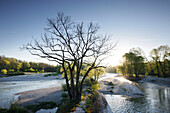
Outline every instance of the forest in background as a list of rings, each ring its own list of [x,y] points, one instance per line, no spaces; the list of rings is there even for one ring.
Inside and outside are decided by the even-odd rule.
[[[148,75],[160,77],[167,78],[165,77],[170,77],[170,47],[167,45],[163,45],[156,48],[152,49],[150,53],[149,60],[145,55],[145,53],[141,50],[143,49],[137,48],[132,48],[129,52],[124,54],[123,57],[122,65],[118,66],[117,67],[117,72],[122,73],[123,75],[139,77],[139,75]]]
[[[0,56],[0,66],[1,74],[15,75],[20,74],[18,75],[23,74],[25,74],[22,72],[34,72],[38,73],[51,72],[55,72],[60,73],[60,67],[58,64],[57,66],[51,65],[44,63],[27,62],[26,61],[18,60],[14,58],[4,57],[6,56]]]
[[[105,72],[112,73],[121,73],[124,75],[129,76],[133,76],[138,77],[141,75],[148,75],[160,77],[170,77],[170,47],[167,45],[163,45],[153,49],[152,50],[150,53],[150,60],[146,57],[145,53],[139,48],[132,48],[129,52],[124,54],[123,56],[123,60],[119,66],[110,66],[106,67]],[[39,73],[50,72],[54,72],[61,73],[60,70],[61,66],[59,65],[56,66],[47,64],[45,63],[41,63],[29,62],[18,60],[14,58],[9,58],[4,56],[0,56],[0,66],[1,74],[15,75],[20,74],[25,74],[21,72],[34,72]]]

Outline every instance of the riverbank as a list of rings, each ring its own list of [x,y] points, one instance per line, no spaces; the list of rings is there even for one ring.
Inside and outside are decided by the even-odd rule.
[[[158,88],[153,85],[150,84],[145,81],[150,80],[157,80],[155,79],[159,80],[154,83],[157,84],[157,82],[161,80],[164,80],[164,78],[157,78],[143,79],[143,81],[138,81],[141,82],[145,82],[141,84],[143,85],[141,86],[146,86],[144,90],[144,96],[140,95],[138,95],[136,96],[140,98],[134,98],[133,99],[134,95],[132,95],[123,96],[131,92],[128,92],[128,91],[130,87],[130,90],[131,91],[133,92],[136,91],[131,81],[127,81],[126,79],[123,79],[120,77],[114,77],[114,79],[108,78],[104,80],[105,79],[101,80],[110,87],[106,87],[107,90],[111,94],[105,94],[104,93],[105,97],[109,103],[109,106],[111,106],[113,112],[116,111],[123,110],[121,111],[125,110],[124,111],[128,112],[128,108],[129,109],[133,111],[131,112],[136,111],[140,112],[141,110],[146,111],[148,108],[150,112],[151,110],[155,111],[156,109],[156,107],[152,107],[155,106],[160,105],[161,107],[162,108],[158,110],[161,111],[169,111],[168,107],[167,107],[169,104],[164,108],[163,104],[157,102],[154,97],[156,97],[152,95],[158,95],[161,91],[161,95],[160,93],[161,96],[164,91],[164,89],[162,90],[161,88],[163,87]],[[31,96],[35,97],[33,96],[37,94],[39,95],[42,91],[42,93],[45,92],[51,88],[46,88],[44,89],[36,90],[29,92],[31,91],[26,92],[22,92],[24,96],[23,95],[22,99],[26,99],[24,97],[32,98],[31,97]],[[81,109],[80,108],[82,107],[77,107],[75,111],[75,113],[78,112],[85,112]],[[113,85],[117,92],[116,94],[116,92],[114,93],[110,91],[110,90],[113,87]],[[120,82],[121,86],[119,85],[115,86],[114,84],[118,84],[118,80]],[[125,109],[121,110],[117,108],[121,108],[120,107],[124,108]],[[113,83],[113,84],[108,81],[112,81],[111,80],[115,82]],[[115,81],[115,78],[120,78],[122,79],[116,79]],[[155,103],[152,103],[152,101],[153,99]],[[126,90],[123,88],[127,88],[128,90]],[[55,89],[51,89],[52,92]],[[129,96],[133,97],[131,98],[129,98]],[[117,107],[115,109],[115,106],[119,106]],[[169,91],[167,88],[166,91]],[[159,99],[157,96],[156,99]],[[39,103],[37,102],[35,101],[35,103]],[[144,103],[144,105],[142,104],[140,103]],[[107,88],[110,88],[109,90]],[[43,95],[42,97],[44,98]],[[168,96],[167,99],[168,101]],[[149,98],[150,100],[147,99]],[[117,103],[119,102],[120,104]],[[150,81],[152,82],[154,81]],[[131,87],[132,85],[133,87]],[[113,91],[115,91],[114,89]],[[36,100],[35,98],[34,100]],[[150,106],[151,104],[152,106]],[[34,92],[35,91],[37,92]],[[166,98],[166,95],[165,96]],[[138,101],[139,100],[141,101]],[[131,104],[128,104],[129,103]],[[128,107],[125,107],[126,106]],[[133,107],[134,106],[136,107]]]
[[[170,87],[170,78],[164,78],[158,77],[148,76],[138,77],[140,78],[131,77],[120,75],[117,76],[119,77],[123,77],[133,82],[147,82],[159,85],[163,86]]]
[[[56,72],[46,72],[42,73],[30,72],[15,72],[12,74],[0,74],[0,78],[10,77],[17,76],[30,75],[41,74],[45,74],[43,75],[47,74],[51,74]]]
[[[46,88],[40,89],[27,91],[15,94],[18,95],[20,95],[18,99],[17,104],[19,104],[21,106],[25,106],[39,104],[41,102],[48,102],[52,101],[56,103],[56,104],[60,104],[62,99],[62,96],[61,96],[63,92],[61,86],[59,86],[57,87]]]
[[[138,98],[129,97],[128,92],[129,91],[123,88],[128,88],[129,84],[132,86],[131,81],[127,81],[126,79],[116,79],[115,81],[115,78],[120,78],[122,77],[117,77],[118,74],[106,74],[106,75],[100,78],[99,81],[101,81],[105,82],[105,86],[108,85],[106,88],[108,92],[106,93],[101,92],[107,100],[112,109],[112,112],[119,111],[120,105],[121,107],[128,106],[127,109],[135,109],[131,111],[140,111],[144,106],[144,111],[148,109],[153,110],[157,109],[152,107],[153,106],[161,105],[161,109],[159,110],[163,111],[164,109],[169,111],[168,107],[164,108],[165,103],[168,103],[167,100],[169,100],[169,96],[167,96],[170,92],[169,93],[169,88],[163,86],[163,85],[159,87],[156,85],[160,80],[164,81],[165,79],[168,83],[169,79],[167,81],[166,78],[158,78],[152,77],[148,79],[147,78],[140,81],[139,85],[141,85],[144,89],[144,96],[140,95],[137,95]],[[18,97],[19,95],[18,102],[22,108],[23,105],[24,106],[36,104],[39,104],[39,102],[56,101],[55,103],[58,103],[62,100],[57,100],[62,98],[61,86],[58,86],[66,82],[64,80],[56,79],[56,76],[50,76],[46,77],[45,78],[43,74],[38,74],[34,75],[29,75],[1,78],[0,81],[1,86],[0,89],[4,92],[0,92],[0,94],[1,100],[5,100],[0,102],[5,105],[8,101],[8,98],[14,94]],[[159,104],[156,100],[160,98],[159,95],[162,95],[160,100],[164,99],[164,104],[160,103]],[[118,92],[113,93],[113,86]],[[134,86],[133,87],[129,88],[133,90],[130,90],[129,92],[133,91],[135,89]],[[116,82],[112,84],[108,81],[112,81]],[[141,102],[146,103],[144,104],[145,105],[138,103]],[[80,107],[77,107],[78,111],[76,112],[79,112]],[[127,103],[131,103],[132,106],[131,106]],[[150,106],[145,108],[146,107],[143,105]],[[151,85],[151,82],[155,83]],[[156,103],[152,103],[153,100]],[[155,96],[152,95],[157,95],[155,99]],[[42,107],[41,107],[39,108],[46,109]],[[115,86],[117,85],[115,84],[121,84],[119,85]],[[155,81],[151,81],[154,79]],[[152,104],[152,106],[148,105]],[[137,107],[133,108],[133,106]],[[142,106],[142,108],[140,107],[138,106]],[[138,107],[141,109],[137,109]],[[120,86],[123,85],[123,87]],[[9,103],[11,103],[10,100]],[[119,81],[120,83],[117,82]],[[149,98],[150,100],[147,99]],[[117,103],[119,102],[120,104]],[[135,103],[134,105],[132,104]],[[114,109],[117,108],[116,110]]]
[[[149,76],[144,77],[146,78],[141,78],[143,79],[138,82],[147,82],[159,85],[163,86],[170,87],[170,78],[161,78]]]
[[[51,88],[60,86],[65,83],[65,80],[61,79],[56,79],[56,76],[52,76],[44,77],[44,73],[41,73],[39,74],[24,75],[18,76],[14,76],[2,78],[0,78],[0,108],[9,109],[10,109],[10,106],[16,102],[17,100],[18,102],[18,97],[21,95],[17,95],[15,94],[20,93],[22,92],[36,90],[38,89]],[[47,89],[43,90],[46,91]],[[36,94],[39,95],[39,93]],[[31,95],[30,96],[31,98]]]

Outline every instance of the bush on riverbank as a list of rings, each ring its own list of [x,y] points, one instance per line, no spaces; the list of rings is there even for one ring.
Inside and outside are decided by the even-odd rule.
[[[77,100],[76,102],[71,102],[68,97],[68,94],[64,93],[62,95],[63,98],[61,106],[59,106],[57,113],[63,113],[72,112],[76,111],[76,112],[80,112],[79,110],[81,109],[83,113],[84,112],[89,112],[87,113],[95,112],[95,110],[99,111],[102,110],[98,107],[101,106],[96,103],[94,105],[94,102],[98,100],[99,96],[99,93],[97,91],[99,88],[100,87],[97,81],[92,78],[86,78],[85,82],[84,83],[84,89],[82,93],[81,100]],[[62,91],[67,91],[67,85],[66,84],[62,85]],[[76,108],[80,109],[77,111],[76,110],[78,109]]]
[[[68,100],[64,101],[66,102],[62,102],[62,103],[59,107],[56,113],[66,113],[73,112],[78,105],[79,101],[75,102],[72,102]]]
[[[2,74],[9,76],[20,75],[25,75],[25,73],[23,72],[17,71],[16,73],[13,69],[9,69],[8,72],[6,69],[2,69],[1,71],[1,75]]]
[[[86,99],[85,103],[86,107],[85,111],[88,113],[103,113],[103,111],[106,107],[107,106],[107,102],[105,98],[97,91],[92,92],[90,95],[89,94],[86,98]]]
[[[52,109],[58,106],[55,102],[41,102],[37,105],[32,105],[26,106],[26,109],[31,110],[33,112],[35,112],[41,109]]]
[[[2,69],[1,72],[1,74],[7,74],[7,70],[6,69]]]
[[[55,73],[49,74],[45,74],[44,77],[53,76],[58,76],[60,74],[56,72]]]
[[[1,72],[1,74],[7,74],[7,70],[6,69],[2,69]]]
[[[12,72],[10,71],[6,74],[10,76],[19,75],[25,75],[25,73],[23,72]]]
[[[0,107],[0,113],[29,113],[26,109],[19,107],[16,105],[12,105],[10,109],[9,110],[5,109],[1,109]]]
[[[79,101],[73,102],[70,101],[68,95],[68,93],[62,93],[62,101],[59,107],[58,108],[58,109],[56,113],[66,113],[73,112],[78,105]],[[64,86],[66,86],[65,84]]]
[[[84,83],[84,86],[86,86],[86,91],[91,92],[91,93],[99,89],[100,88],[100,84],[99,86],[98,81],[97,81],[92,78],[87,78]]]
[[[62,90],[64,91],[68,91],[67,86],[67,84],[62,84]],[[74,88],[76,88],[76,84],[74,84]]]

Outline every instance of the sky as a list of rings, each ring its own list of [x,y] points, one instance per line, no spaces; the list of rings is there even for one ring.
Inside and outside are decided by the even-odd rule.
[[[63,12],[77,22],[89,22],[93,21],[99,24],[101,28],[98,33],[101,34],[107,34],[112,35],[112,42],[114,43],[118,42],[112,54],[112,56],[105,61],[105,64],[114,66],[120,64],[121,57],[132,48],[139,47],[145,52],[146,56],[149,56],[149,52],[154,48],[156,48],[162,45],[170,45],[170,0],[0,0],[0,55],[4,55],[7,57],[11,57],[16,58],[21,60],[37,62],[42,62],[50,64],[57,64],[54,62],[48,62],[47,60],[31,55],[28,51],[24,51],[19,48],[23,45],[31,41],[33,37],[39,39],[44,32],[44,30],[47,26],[47,18],[55,18],[58,12]]]

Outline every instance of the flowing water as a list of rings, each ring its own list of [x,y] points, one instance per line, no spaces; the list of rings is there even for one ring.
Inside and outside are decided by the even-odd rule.
[[[54,76],[44,77],[44,74],[35,74],[31,75],[27,75],[15,76],[3,78],[0,78],[0,108],[4,108],[9,109],[11,104],[12,104],[17,100],[19,95],[15,95],[16,93],[20,93],[20,92],[32,90],[44,88],[53,87],[59,86],[64,83],[64,80],[62,80],[56,79],[56,76]]]
[[[142,97],[134,98],[121,95],[115,95],[105,94],[106,99],[109,105],[110,106],[113,113],[170,113],[170,88],[168,87],[158,85],[146,82],[140,82],[139,85],[143,88],[144,96]]]
[[[147,82],[140,82],[142,83],[138,83],[143,87],[144,96],[142,97],[135,98],[119,95],[115,95],[105,94],[106,99],[113,113],[170,113],[170,88],[168,87],[158,85],[149,83]],[[11,104],[15,102],[16,101],[18,96],[16,95],[15,94],[20,92],[37,89],[59,86],[65,82],[64,80],[57,80],[55,76],[45,77],[41,74],[37,74],[33,75],[27,75],[8,77],[4,78],[0,78],[0,108],[9,108]],[[118,74],[106,74],[106,75],[99,79],[101,79],[109,77],[114,77]]]

